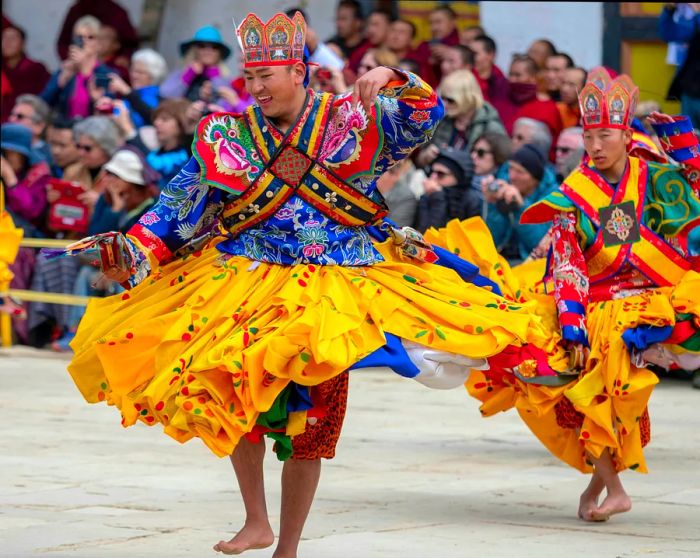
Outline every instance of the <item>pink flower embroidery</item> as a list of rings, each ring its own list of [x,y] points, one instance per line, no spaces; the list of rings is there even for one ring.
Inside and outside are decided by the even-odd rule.
[[[159,216],[155,212],[151,211],[142,215],[139,222],[143,225],[151,225],[160,221]]]
[[[303,247],[303,253],[305,257],[318,257],[324,252],[325,248],[322,244],[313,244]]]

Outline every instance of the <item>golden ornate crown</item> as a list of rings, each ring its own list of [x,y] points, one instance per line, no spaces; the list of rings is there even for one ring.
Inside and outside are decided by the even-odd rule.
[[[303,55],[306,31],[306,23],[300,12],[296,12],[291,19],[284,14],[279,13],[273,16],[267,23],[263,23],[255,14],[249,14],[238,27],[236,31],[244,58],[244,67],[283,65],[288,65],[303,61]]]
[[[599,128],[609,128],[628,129],[633,119],[640,92],[629,76],[622,74],[612,79],[608,71],[602,67],[596,67],[589,73],[586,83],[579,94],[579,102],[584,129]]]

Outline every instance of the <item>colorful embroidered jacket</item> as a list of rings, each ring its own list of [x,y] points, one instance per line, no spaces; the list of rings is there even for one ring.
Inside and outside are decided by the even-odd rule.
[[[553,284],[563,338],[568,341],[587,344],[585,313],[588,302],[623,297],[645,289],[676,284],[689,269],[700,269],[700,201],[697,191],[697,181],[692,186],[686,178],[693,179],[694,168],[680,167],[644,160],[631,156],[619,185],[612,186],[591,166],[583,164],[566,178],[560,189],[526,211],[521,220],[527,223],[553,222],[548,274]],[[669,149],[669,155],[676,156],[674,149]]]
[[[309,91],[305,105],[296,123],[284,134],[265,118],[258,106],[251,106],[243,114],[219,113],[205,117],[199,124],[193,146],[194,156],[162,192],[158,204],[128,232],[139,264],[130,284],[135,284],[147,274],[151,265],[169,260],[175,253],[212,228],[228,238],[218,244],[218,250],[260,261],[288,265],[303,263],[350,265],[370,265],[382,260],[373,246],[367,228],[387,214],[386,206],[376,187],[375,178],[430,138],[443,113],[442,104],[433,90],[414,74],[399,72],[403,79],[390,82],[381,92],[367,115],[362,108],[352,107],[350,94],[336,96]]]

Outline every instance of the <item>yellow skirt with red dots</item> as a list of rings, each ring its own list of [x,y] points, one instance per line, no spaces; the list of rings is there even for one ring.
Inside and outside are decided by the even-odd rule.
[[[443,351],[478,358],[487,358],[524,343],[541,344],[548,335],[529,307],[506,300],[487,290],[463,281],[455,271],[439,265],[401,260],[390,241],[376,245],[385,261],[368,267],[298,265],[286,266],[254,262],[243,257],[221,254],[213,243],[202,251],[164,265],[131,291],[105,299],[91,300],[72,345],[75,355],[68,369],[87,402],[107,401],[120,409],[125,427],[140,421],[149,425],[162,424],[166,433],[181,443],[198,436],[217,456],[230,455],[241,437],[252,431],[261,413],[266,413],[290,382],[311,387],[336,376],[385,344],[385,332]],[[303,411],[290,414],[286,433],[291,436],[302,433],[307,420]]]
[[[469,393],[483,403],[479,410],[486,417],[515,407],[524,421],[541,442],[557,457],[583,472],[592,472],[591,456],[597,459],[606,448],[612,453],[617,470],[629,469],[647,472],[642,448],[649,441],[650,431],[647,404],[658,378],[650,370],[635,366],[622,334],[641,325],[676,326],[682,318],[685,326],[694,328],[694,342],[685,342],[683,346],[671,343],[665,346],[672,352],[697,351],[700,323],[700,300],[695,293],[700,291],[700,274],[690,270],[676,287],[650,290],[627,298],[589,303],[587,310],[588,334],[591,352],[583,369],[568,384],[555,386],[530,383],[529,379],[498,371],[472,371],[467,386]],[[537,312],[550,333],[550,341],[545,344],[552,368],[563,372],[569,359],[561,348],[556,308],[553,297],[545,294],[541,282],[545,269],[544,261],[530,262],[511,268],[503,258],[499,259],[489,231],[481,219],[475,218],[463,222],[453,221],[444,229],[427,231],[426,240],[455,252],[479,266],[482,273],[498,283],[505,297],[522,302],[537,300]]]

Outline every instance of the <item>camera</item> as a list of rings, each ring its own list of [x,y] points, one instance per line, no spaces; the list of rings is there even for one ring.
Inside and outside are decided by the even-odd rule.
[[[495,193],[499,191],[501,187],[501,181],[499,180],[495,180],[489,184],[488,187],[488,191],[492,193]]]
[[[96,87],[107,90],[109,86],[110,82],[110,78],[109,74],[103,73],[95,73],[95,83]]]
[[[81,36],[77,35],[72,37],[72,39],[71,44],[78,47],[78,48],[83,49],[84,47],[84,38]]]

